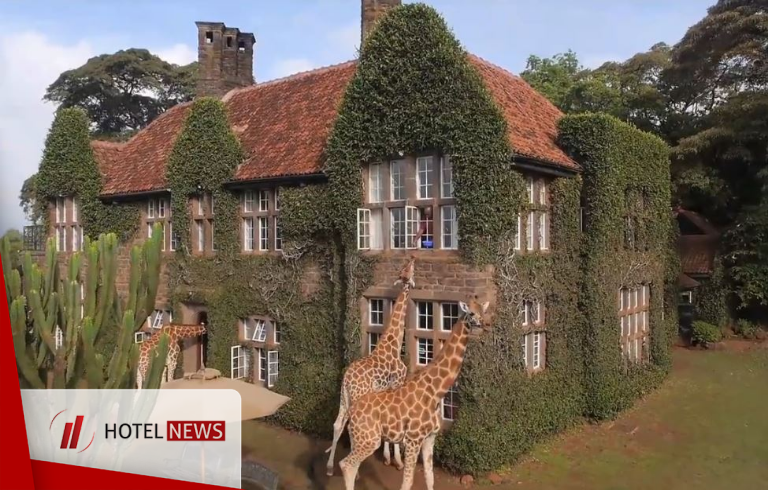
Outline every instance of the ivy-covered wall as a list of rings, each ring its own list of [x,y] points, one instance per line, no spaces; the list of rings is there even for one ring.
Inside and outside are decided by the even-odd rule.
[[[115,232],[122,242],[126,242],[138,228],[138,208],[129,205],[117,206],[103,203],[99,198],[102,188],[101,176],[90,145],[89,127],[90,123],[85,112],[78,108],[65,108],[58,111],[47,136],[43,156],[36,181],[37,205],[48,206],[53,199],[60,196],[75,196],[79,202],[79,217],[84,229],[85,235],[93,238],[102,233]],[[50,216],[45,212],[46,226],[50,226]]]
[[[668,283],[672,274],[668,269],[671,227],[669,159],[667,145],[658,138],[607,115],[583,114],[566,116],[560,122],[560,142],[581,163],[583,170],[582,202],[584,207],[585,229],[582,240],[582,257],[580,304],[585,317],[584,350],[586,414],[596,418],[609,418],[631,405],[634,400],[659,382],[670,366],[670,340],[677,327],[676,296],[669,298],[675,287]],[[621,287],[634,287],[644,283],[650,285],[650,363],[637,365],[624,361],[620,350],[619,291]],[[665,298],[670,307],[664,310]]]

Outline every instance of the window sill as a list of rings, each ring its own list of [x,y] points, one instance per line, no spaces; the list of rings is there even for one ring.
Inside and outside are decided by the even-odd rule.
[[[364,256],[391,257],[414,255],[418,258],[449,258],[454,259],[460,256],[460,251],[457,249],[383,249],[379,250],[364,250],[360,251]]]

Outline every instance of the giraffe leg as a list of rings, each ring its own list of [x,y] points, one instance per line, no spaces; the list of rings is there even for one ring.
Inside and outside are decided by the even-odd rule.
[[[137,390],[141,390],[143,386],[143,374],[140,368],[137,372],[136,382],[137,384],[136,388]]]
[[[334,433],[332,445],[326,452],[330,452],[329,458],[327,464],[327,476],[333,476],[335,452],[337,445],[348,419],[346,406],[344,402],[344,393],[342,392],[338,415],[336,420],[334,423]]]
[[[353,435],[352,440],[352,450],[348,456],[340,461],[339,465],[343,474],[345,485],[345,490],[354,490],[354,482],[359,478],[358,471],[362,462],[376,451],[381,443],[380,437],[359,441],[355,440]]]
[[[166,380],[171,382],[174,378],[174,374],[176,369],[177,361],[177,354],[175,350],[172,354],[168,356],[167,369],[167,373]]]
[[[436,437],[436,434],[432,434],[425,439],[421,449],[427,490],[434,490],[433,456],[434,445]]]
[[[405,449],[405,462],[402,485],[401,486],[401,490],[410,490],[412,486],[414,478],[415,469],[418,457],[420,446],[420,442],[415,440],[410,440],[406,439],[404,443]]]
[[[390,457],[390,453],[389,442],[385,441],[383,445],[384,464],[388,466],[391,464]]]
[[[404,467],[403,460],[402,462],[401,456],[400,445],[396,443],[394,445],[393,443],[394,454],[396,467],[398,471],[402,471]]]

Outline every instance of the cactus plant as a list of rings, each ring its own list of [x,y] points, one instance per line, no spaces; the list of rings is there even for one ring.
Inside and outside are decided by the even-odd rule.
[[[119,298],[116,288],[118,241],[115,234],[103,234],[94,243],[86,238],[82,252],[72,253],[65,277],[61,277],[54,239],[48,238],[44,267],[39,267],[28,252],[22,257],[20,270],[12,267],[8,240],[3,238],[0,251],[11,320],[14,347],[21,383],[32,388],[48,388],[131,389],[135,387],[139,348],[134,342],[134,335],[154,308],[160,273],[160,248],[162,232],[157,224],[153,237],[131,249],[129,290],[125,298]],[[168,336],[164,334],[151,361],[149,375],[144,382],[143,388],[155,389],[159,387],[169,345]],[[115,346],[108,342],[113,333],[116,338]],[[107,353],[112,355],[108,364],[104,361]]]

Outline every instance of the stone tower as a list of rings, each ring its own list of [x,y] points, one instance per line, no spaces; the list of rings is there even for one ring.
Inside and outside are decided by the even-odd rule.
[[[196,22],[198,30],[198,78],[196,94],[198,97],[205,96],[221,97],[234,88],[249,86],[254,83],[253,74],[253,51],[256,37],[251,33],[240,32],[237,28],[226,27],[224,23],[218,22],[200,22]]]
[[[361,18],[362,22],[361,29],[361,44],[373,28],[376,22],[388,9],[401,5],[401,0],[362,0],[362,13]]]

